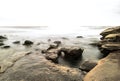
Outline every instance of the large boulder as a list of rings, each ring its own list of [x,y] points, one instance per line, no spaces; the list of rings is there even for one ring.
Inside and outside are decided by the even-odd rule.
[[[120,51],[116,51],[116,52],[111,53],[105,58],[99,61],[97,66],[94,68],[85,76],[84,81],[120,81]]]
[[[12,64],[12,66],[8,68],[5,72],[0,74],[0,81],[82,81],[82,71],[79,70],[75,68],[71,68],[59,65],[57,65],[53,63],[49,62],[51,61],[46,60],[42,54],[34,53],[24,56],[20,59],[15,61],[16,62]]]
[[[66,48],[61,48],[58,53],[59,57],[60,56],[63,54],[64,54],[64,58],[67,59],[76,60],[82,57],[83,49],[82,49],[78,47],[70,47]]]

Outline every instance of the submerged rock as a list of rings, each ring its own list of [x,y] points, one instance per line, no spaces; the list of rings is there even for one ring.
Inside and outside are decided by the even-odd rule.
[[[78,36],[75,38],[83,38],[83,36]]]
[[[7,45],[6,45],[1,47],[4,49],[7,49],[11,47]]]
[[[0,36],[0,39],[6,39],[8,38],[4,36]]]
[[[14,41],[13,44],[20,44],[20,41]]]
[[[1,42],[0,41],[0,46],[3,46],[5,44]]]
[[[33,44],[33,42],[29,40],[25,40],[24,44],[22,45],[28,45],[26,46],[31,45]]]
[[[86,61],[84,62],[80,65],[80,69],[83,71],[89,72],[91,70],[97,65],[97,62],[91,61]]]

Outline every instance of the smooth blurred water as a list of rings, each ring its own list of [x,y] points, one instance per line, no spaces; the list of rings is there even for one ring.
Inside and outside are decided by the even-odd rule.
[[[11,43],[15,41],[18,40],[16,41],[21,41],[23,43],[23,41],[27,39],[31,40],[35,43],[37,43],[41,41],[43,42],[47,42],[47,45],[49,45],[48,41],[47,41],[49,38],[53,40],[53,41],[58,40],[62,41],[63,45],[68,46],[77,46],[84,49],[82,61],[75,61],[70,63],[66,61],[65,61],[62,59],[59,60],[60,64],[72,66],[70,67],[79,67],[79,66],[81,63],[82,62],[90,60],[97,61],[101,58],[101,54],[97,47],[89,45],[91,43],[95,43],[99,41],[100,36],[99,34],[105,29],[109,27],[98,27],[88,26],[90,27],[82,26],[84,27],[67,28],[58,28],[42,27],[0,27],[0,35],[5,35],[7,36],[9,40],[8,40],[4,42],[6,45],[10,45],[12,48],[5,50],[7,51],[0,49],[2,52],[3,50],[5,54],[12,50],[13,53],[17,51],[34,50],[32,49],[36,48],[35,44],[32,48],[27,48],[22,45],[22,44],[20,45],[15,45]],[[76,38],[76,36],[83,36],[83,38]],[[68,38],[68,40],[64,39],[61,38],[64,37]],[[0,54],[2,53],[1,51]],[[19,49],[18,47],[19,46]]]
[[[43,27],[36,26],[38,27],[36,27],[0,27],[0,34],[5,35],[16,35],[20,36],[25,37],[25,36],[34,38],[36,37],[55,36],[68,36],[72,37],[70,36],[75,36],[79,35],[85,37],[92,37],[90,36],[94,37],[98,37],[101,31],[102,31],[107,28],[109,28],[104,26],[105,27],[100,26],[102,27],[91,27],[93,26],[85,27],[86,26],[80,27],[66,28],[61,28],[63,27],[59,28],[55,27],[57,28]]]

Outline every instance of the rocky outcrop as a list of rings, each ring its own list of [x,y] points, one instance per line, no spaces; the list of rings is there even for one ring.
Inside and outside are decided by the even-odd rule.
[[[99,34],[103,36],[102,39],[104,39],[106,35],[107,36],[109,34],[113,34],[120,33],[120,26],[116,26],[118,27],[109,28],[105,30],[101,33]]]
[[[44,52],[46,59],[50,60],[55,63],[59,63],[58,60],[59,57],[61,57],[66,60],[77,60],[81,58],[82,57],[83,49],[82,49],[78,47],[68,47],[70,48],[66,47],[67,48],[59,47],[54,46],[56,47],[52,46],[52,47],[51,49],[51,44],[50,47],[46,50],[42,51],[43,54]]]
[[[100,44],[99,47],[101,51],[106,57],[102,59],[98,62],[98,65],[94,68],[85,76],[84,81],[120,81],[120,76],[119,78],[120,74],[120,26],[117,27],[109,28],[102,32],[101,35],[103,36],[102,39],[99,44]]]
[[[105,58],[99,61],[97,66],[94,68],[85,76],[84,81],[120,81],[120,51],[116,51],[116,52],[111,53]]]
[[[79,70],[75,68],[71,68],[59,65],[57,65],[53,63],[49,62],[51,61],[46,60],[42,54],[33,53],[28,55],[27,55],[23,57],[17,61],[16,62],[12,67],[7,69],[5,73],[0,74],[0,81],[82,81],[83,75],[82,71]]]

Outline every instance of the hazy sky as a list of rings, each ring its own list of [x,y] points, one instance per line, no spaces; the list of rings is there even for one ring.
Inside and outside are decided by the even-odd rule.
[[[120,0],[0,0],[0,24],[1,26],[18,25],[33,25],[42,26],[57,27],[72,27],[92,25],[92,26],[99,25],[120,25]]]

